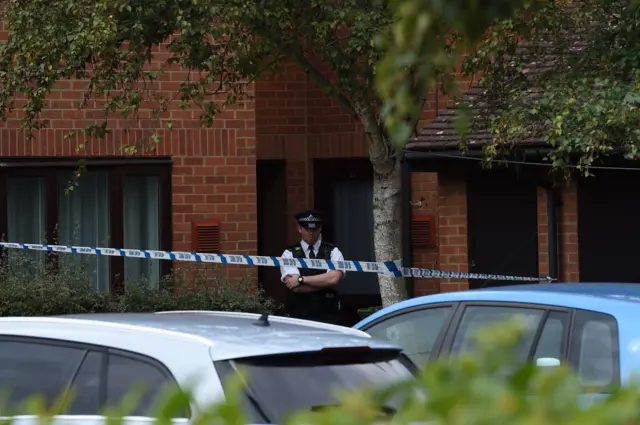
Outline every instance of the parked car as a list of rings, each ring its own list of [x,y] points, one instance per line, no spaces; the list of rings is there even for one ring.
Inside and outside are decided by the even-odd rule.
[[[403,346],[405,353],[420,367],[439,357],[471,352],[474,348],[473,335],[479,327],[502,322],[515,315],[523,317],[527,324],[526,336],[517,349],[520,361],[534,361],[540,366],[553,366],[565,363],[573,367],[583,385],[606,392],[607,388],[627,383],[634,372],[640,372],[640,284],[549,283],[517,285],[428,295],[403,301],[380,310],[357,323],[354,328],[368,333],[377,339],[384,340]]]
[[[224,398],[226,381],[240,366],[249,372],[248,385],[243,395],[247,415],[251,423],[264,424],[279,423],[289,412],[340,403],[332,398],[334,387],[349,388],[364,385],[382,385],[415,376],[415,365],[403,354],[400,346],[374,339],[364,332],[350,328],[289,318],[243,313],[196,311],[174,311],[154,313],[95,314],[54,317],[0,317],[0,390],[10,390],[8,409],[14,408],[37,393],[49,402],[71,386],[77,395],[71,405],[55,423],[77,422],[78,415],[99,415],[101,406],[118,404],[137,382],[145,384],[145,391],[132,416],[148,416],[164,390],[172,386],[188,389],[193,383],[195,400],[177,418],[190,419],[202,407]]]

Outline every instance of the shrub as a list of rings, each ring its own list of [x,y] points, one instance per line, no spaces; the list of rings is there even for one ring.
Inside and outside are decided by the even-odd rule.
[[[21,251],[10,251],[0,264],[0,316],[26,316],[110,312],[147,312],[165,310],[213,310],[275,313],[280,307],[259,292],[250,277],[233,281],[212,268],[192,267],[176,269],[169,275],[164,277],[157,286],[144,279],[138,282],[127,282],[124,294],[117,296],[109,293],[95,291],[86,264],[79,267],[66,265],[60,261],[58,266],[40,261],[45,253]],[[61,256],[71,254],[57,254]]]

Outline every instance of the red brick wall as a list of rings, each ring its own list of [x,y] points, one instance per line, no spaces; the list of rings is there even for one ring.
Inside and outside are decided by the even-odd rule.
[[[151,119],[150,109],[142,109],[139,120],[126,120],[115,116],[110,121],[111,132],[106,139],[93,141],[79,152],[75,151],[78,145],[85,142],[81,137],[64,138],[65,134],[89,124],[99,124],[103,113],[95,103],[83,111],[77,110],[84,92],[84,81],[63,81],[58,84],[58,88],[49,96],[44,115],[49,128],[35,133],[35,141],[26,141],[19,127],[19,113],[15,113],[0,131],[0,156],[123,156],[122,146],[135,143],[143,156],[171,155],[174,160],[172,184],[173,198],[173,250],[191,250],[191,221],[214,218],[222,221],[222,251],[227,252],[255,253],[257,246],[255,172],[256,144],[256,109],[252,101],[231,108],[215,119],[213,129],[200,129],[199,117],[200,109],[181,110],[177,103],[170,106],[169,110],[161,115],[160,120]],[[169,96],[175,92],[188,73],[172,66],[157,82],[157,88]],[[165,66],[167,52],[160,50],[150,68],[157,69]],[[161,134],[162,141],[156,145],[150,139],[153,132]],[[166,123],[172,120],[173,130],[167,130]],[[249,93],[253,94],[254,88],[249,86]],[[0,34],[1,39],[7,34]]]
[[[538,253],[539,275],[544,276],[549,275],[549,258],[548,254],[549,240],[548,226],[547,201],[547,194],[545,188],[538,188],[537,198],[538,196]]]
[[[561,259],[560,266],[560,277],[562,281],[575,282],[579,282],[579,264],[578,241],[578,218],[577,183],[573,181],[562,186],[562,204],[560,216],[559,234]]]
[[[466,185],[464,176],[444,173],[438,177],[439,199],[438,217],[439,227],[439,268],[446,271],[463,272],[468,272],[467,219]],[[442,279],[440,283],[440,292],[468,289],[468,280]]]
[[[437,173],[423,173],[413,173],[412,178],[412,186],[411,201],[416,204],[424,197],[422,207],[416,205],[412,206],[413,216],[424,215],[432,215],[436,220],[435,226],[437,238],[439,234],[438,223],[438,177]],[[413,253],[413,266],[424,268],[438,268],[438,247],[432,248],[414,248]],[[439,292],[439,280],[435,279],[414,279],[414,295],[420,296]]]
[[[468,272],[467,215],[465,178],[462,174],[446,173],[437,174],[431,173],[412,173],[412,202],[416,202],[425,197],[424,207],[420,208],[416,206],[412,206],[414,215],[436,213],[436,233],[438,245],[435,249],[414,249],[413,265],[416,267],[431,268],[448,271]],[[572,182],[558,188],[563,202],[559,212],[558,244],[560,269],[559,281],[572,282],[579,282],[578,230],[577,223],[577,183]],[[547,203],[546,189],[540,188],[538,192],[538,252],[539,274],[545,276],[549,274]],[[420,296],[434,293],[468,289],[468,280],[430,279],[415,279],[415,295]]]

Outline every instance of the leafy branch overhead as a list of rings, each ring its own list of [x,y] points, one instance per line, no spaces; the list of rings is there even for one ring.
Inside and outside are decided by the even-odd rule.
[[[84,106],[101,107],[106,117],[116,112],[128,117],[139,111],[143,104],[154,105],[157,113],[164,111],[173,100],[183,108],[198,106],[202,109],[201,120],[204,125],[211,125],[213,117],[227,105],[244,102],[251,93],[246,87],[266,72],[275,71],[287,60],[295,61],[328,93],[354,114],[374,122],[377,97],[373,88],[374,66],[380,56],[372,44],[375,36],[388,28],[393,15],[385,5],[372,6],[370,2],[355,0],[302,2],[295,0],[226,1],[216,0],[161,0],[149,2],[137,0],[63,0],[52,2],[44,0],[24,1],[10,0],[3,4],[3,21],[10,30],[8,41],[0,45],[0,118],[5,119],[16,105],[15,100],[23,97],[23,126],[30,130],[42,128],[42,111],[47,107],[46,97],[59,80],[76,78],[87,81]],[[150,65],[158,45],[164,44],[170,55],[163,68],[177,65],[192,71],[176,93],[168,94],[153,90],[153,81],[164,78],[158,65]],[[86,129],[87,137],[104,137],[109,128],[96,124]]]
[[[640,30],[640,16],[637,4],[619,0],[603,0],[596,2],[546,2],[536,9],[520,11],[511,19],[501,21],[494,26],[465,63],[465,71],[470,74],[483,73],[482,84],[486,89],[478,104],[487,112],[478,116],[474,124],[488,129],[494,136],[494,142],[484,148],[487,159],[493,158],[514,146],[535,142],[548,144],[552,150],[550,156],[554,167],[562,168],[574,163],[587,174],[590,165],[600,158],[614,153],[623,155],[628,159],[639,159],[640,131],[640,50],[638,46]]]
[[[335,0],[330,1],[266,0],[96,0],[23,1],[7,0],[2,4],[2,21],[10,31],[8,41],[0,45],[0,118],[6,119],[16,105],[14,100],[25,98],[20,104],[24,128],[31,130],[43,127],[42,112],[47,106],[47,95],[61,79],[77,78],[87,82],[83,107],[100,108],[105,114],[105,123],[95,123],[84,130],[88,138],[103,138],[108,132],[106,117],[116,113],[132,118],[143,106],[153,105],[155,118],[175,101],[183,108],[200,107],[202,124],[211,126],[213,117],[228,105],[241,103],[251,95],[248,85],[267,72],[275,71],[287,60],[297,62],[319,86],[361,121],[370,139],[374,166],[389,160],[414,129],[428,90],[440,82],[445,90],[453,88],[456,51],[466,45],[459,45],[454,33],[468,36],[471,41],[480,36],[489,20],[509,14],[516,2],[495,0],[496,7],[471,6],[461,0],[452,2]],[[154,90],[154,83],[172,65],[192,70],[175,94]],[[163,43],[170,54],[161,69],[158,64],[157,47]],[[427,5],[426,12],[413,12],[423,3]],[[397,145],[390,145],[388,128]]]
[[[439,1],[435,0],[391,0],[390,4],[397,18],[390,31],[380,37],[379,42],[386,52],[377,69],[376,86],[385,104],[385,123],[397,144],[404,144],[413,129],[407,117],[415,117],[421,112],[422,104],[416,100],[416,81],[423,87],[432,88],[444,77],[444,91],[455,93],[457,87],[454,83],[452,69],[458,57],[472,51],[483,38],[489,26],[502,19],[510,18],[515,12],[522,9],[527,10],[538,6],[538,0],[494,0],[487,2],[471,2],[464,0]]]

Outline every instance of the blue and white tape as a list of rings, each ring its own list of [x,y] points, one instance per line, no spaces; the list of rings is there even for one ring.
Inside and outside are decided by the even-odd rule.
[[[445,271],[421,268],[404,268],[401,260],[382,262],[350,261],[335,261],[314,259],[285,258],[273,256],[263,256],[228,254],[218,254],[172,251],[164,251],[91,247],[0,242],[0,247],[6,248],[76,254],[125,257],[145,259],[243,265],[275,267],[286,266],[292,266],[305,269],[340,270],[347,272],[363,272],[396,277],[434,278],[455,279],[475,279],[505,281],[527,281],[531,282],[552,281],[553,279],[546,277],[529,277]]]

